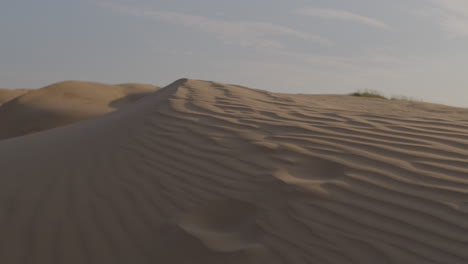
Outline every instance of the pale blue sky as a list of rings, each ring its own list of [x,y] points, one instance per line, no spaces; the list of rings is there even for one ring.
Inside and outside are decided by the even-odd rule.
[[[468,0],[236,0],[121,0],[117,1],[81,0],[0,0],[0,88],[34,88],[64,80],[84,80],[111,83],[134,82],[151,83],[162,86],[182,77],[232,83],[278,92],[295,93],[330,94],[348,93],[361,89],[376,89],[388,95],[405,95],[420,98],[426,101],[468,107]]]

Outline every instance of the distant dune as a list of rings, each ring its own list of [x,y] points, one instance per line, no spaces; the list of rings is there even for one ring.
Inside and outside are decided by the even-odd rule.
[[[276,264],[428,264],[467,264],[468,258],[468,109],[420,103],[391,101],[345,96],[279,94],[219,83],[182,79],[116,111],[67,126],[0,141],[0,263],[17,264],[82,264],[86,263],[245,264],[269,263]],[[111,111],[113,104],[121,105],[122,92],[108,93],[89,83],[93,95],[80,96],[53,86],[17,99],[11,106],[28,105],[27,111],[64,111],[81,117]],[[48,100],[34,103],[42,96]],[[89,109],[89,115],[83,115],[83,109]],[[19,127],[25,120],[19,120],[15,122]]]
[[[159,87],[143,84],[131,84],[109,85],[89,82],[69,81],[57,83],[37,90],[31,90],[18,96],[0,107],[0,139],[10,138],[65,125],[107,113],[113,111],[121,106],[134,101],[152,92],[156,91]]]
[[[2,104],[15,98],[28,92],[30,90],[28,89],[0,89],[0,104]]]

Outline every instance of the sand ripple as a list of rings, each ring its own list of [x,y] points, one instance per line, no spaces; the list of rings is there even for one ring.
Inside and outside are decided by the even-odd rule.
[[[72,125],[0,142],[0,263],[244,263],[337,263],[468,263],[468,110],[420,103],[387,101],[339,96],[317,96],[277,94],[231,85],[182,79],[129,106],[113,113]]]

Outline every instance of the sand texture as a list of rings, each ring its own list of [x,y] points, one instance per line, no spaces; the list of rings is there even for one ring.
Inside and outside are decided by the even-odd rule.
[[[2,139],[24,135],[48,129],[66,125],[107,113],[111,112],[124,105],[133,102],[150,93],[155,91],[159,88],[151,85],[139,84],[131,84],[109,85],[89,82],[69,81],[57,83],[37,90],[31,90],[7,102],[0,107],[0,139]],[[2,99],[2,92],[0,89],[0,99]]]
[[[28,92],[30,90],[26,89],[1,89],[0,87],[0,104],[3,104],[11,100]]]
[[[0,141],[0,264],[80,264],[91,263],[248,264],[261,263],[284,264],[436,264],[468,264],[468,109],[409,102],[400,102],[345,96],[323,96],[278,94],[218,83],[182,79],[114,112],[67,126]]]

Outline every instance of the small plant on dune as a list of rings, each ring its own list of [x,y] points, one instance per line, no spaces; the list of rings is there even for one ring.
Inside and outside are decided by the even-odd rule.
[[[421,99],[417,99],[413,97],[403,96],[393,96],[389,99],[393,100],[398,101],[417,102],[423,102],[423,100]]]
[[[375,90],[365,90],[363,91],[359,91],[351,94],[351,96],[362,97],[372,98],[385,99],[389,99],[387,98],[379,92]]]
[[[383,94],[376,90],[372,90],[366,89],[366,90],[355,92],[349,95],[359,97],[375,98],[388,100],[397,101],[416,102],[423,102],[423,100],[412,97],[406,96],[392,95],[394,96],[388,97],[384,96]]]

